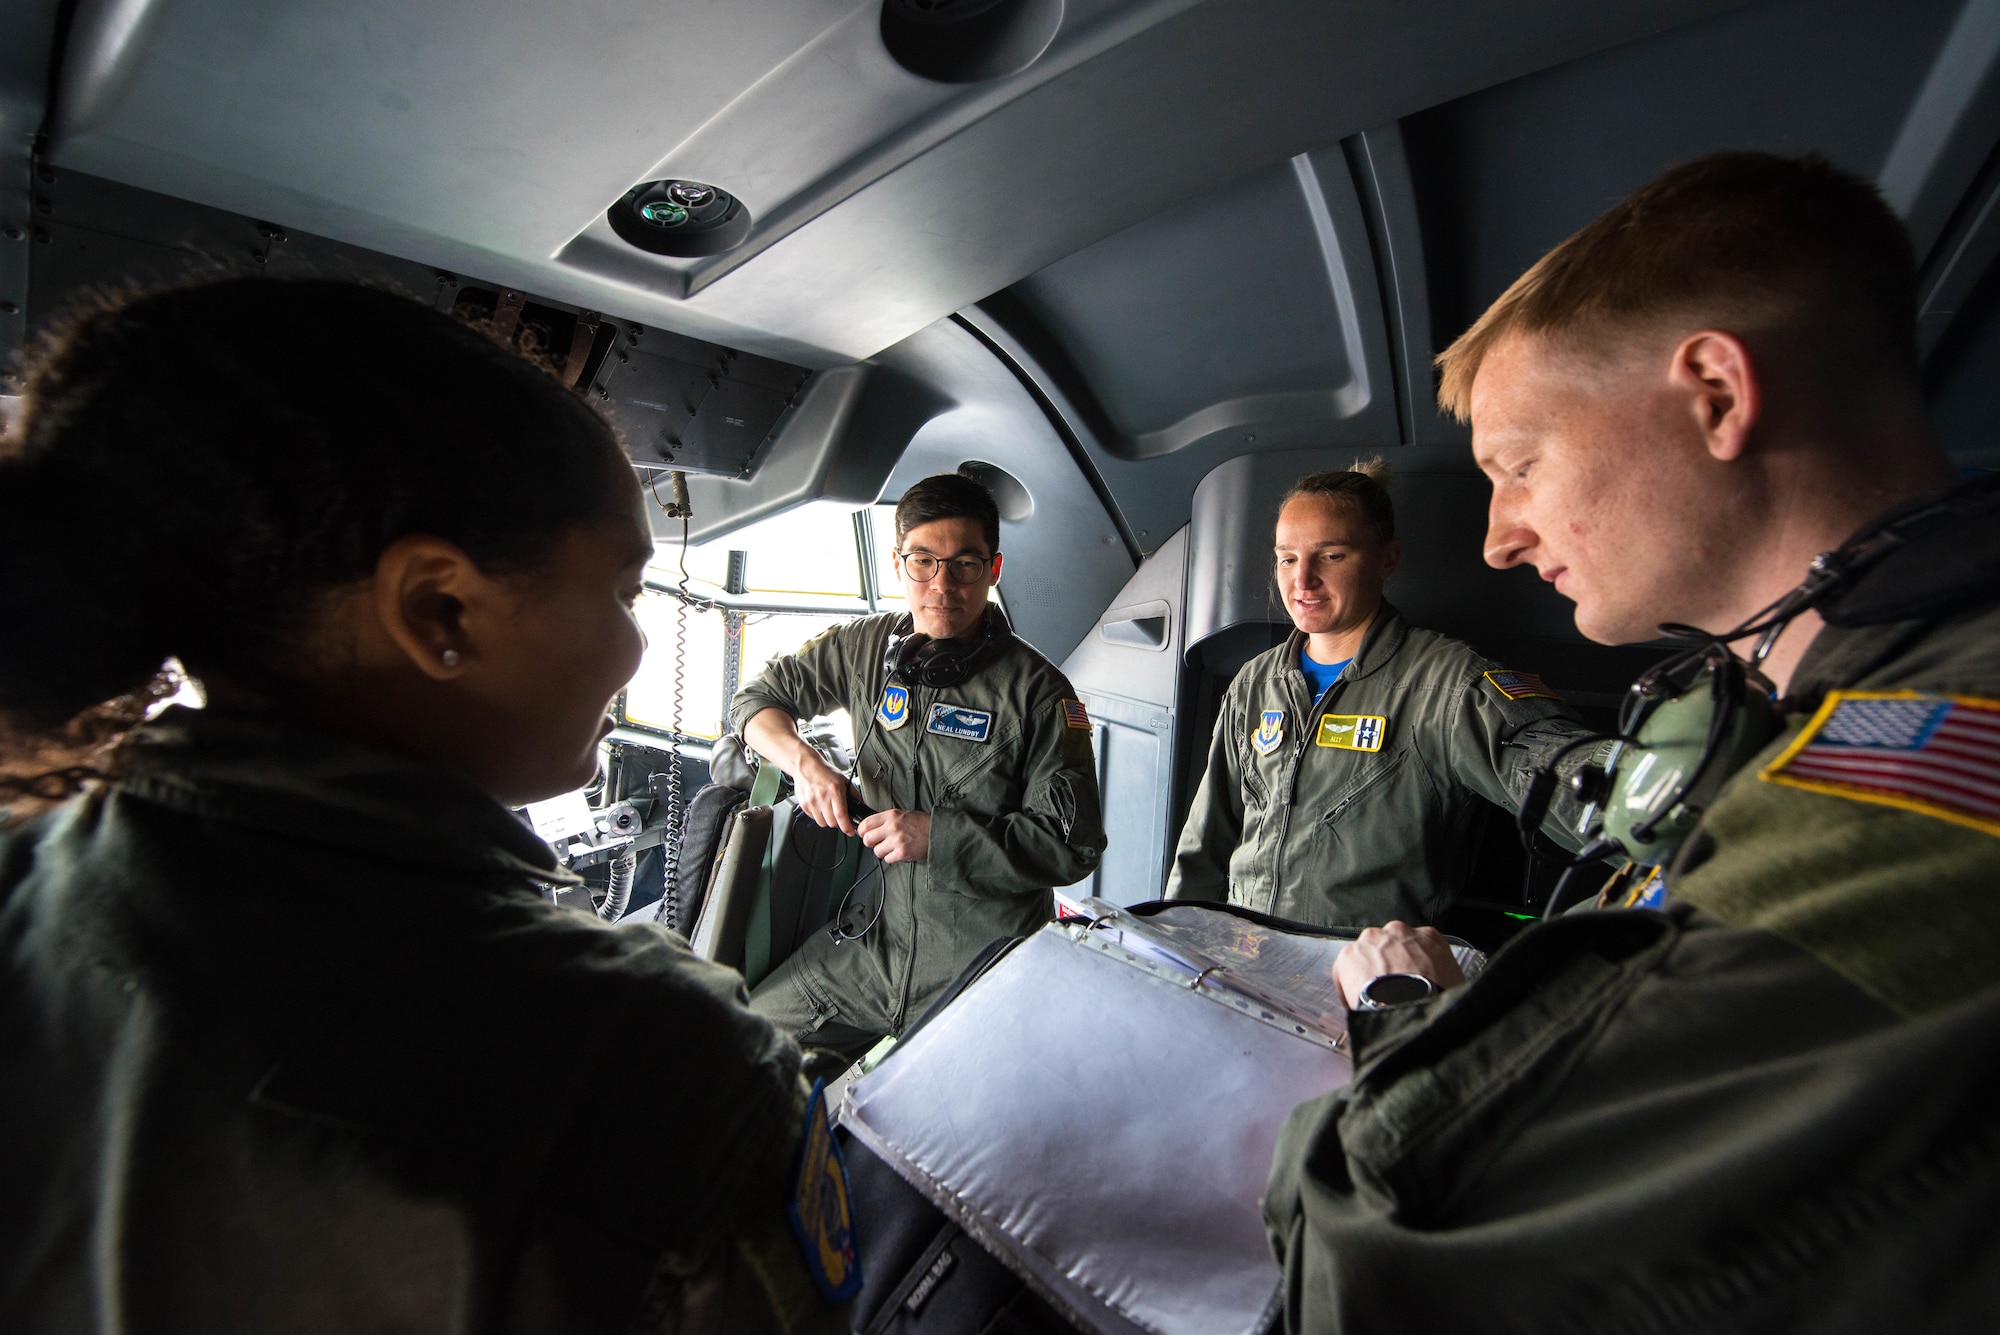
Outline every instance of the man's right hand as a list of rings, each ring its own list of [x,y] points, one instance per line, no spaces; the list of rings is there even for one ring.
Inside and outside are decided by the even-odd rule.
[[[1432,927],[1412,927],[1399,921],[1392,921],[1384,926],[1365,928],[1353,942],[1344,947],[1335,961],[1333,975],[1345,1003],[1352,1009],[1362,989],[1375,978],[1389,973],[1413,973],[1428,978],[1441,989],[1455,987],[1466,980],[1447,939]]]
[[[853,835],[857,832],[849,814],[849,780],[808,748],[806,756],[800,758],[797,770],[791,774],[795,800],[802,811],[823,828],[837,828],[844,834]]]
[[[831,766],[798,734],[796,721],[782,710],[774,707],[761,710],[746,721],[742,737],[757,753],[776,764],[792,780],[797,806],[822,828],[836,828],[849,836],[857,833],[849,811],[849,780]]]

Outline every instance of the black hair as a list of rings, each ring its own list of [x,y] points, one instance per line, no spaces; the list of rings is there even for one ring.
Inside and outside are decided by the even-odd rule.
[[[899,546],[914,527],[942,519],[970,518],[978,521],[990,552],[1000,551],[999,514],[997,504],[990,489],[964,472],[927,476],[910,487],[899,502],[894,513]]]
[[[1283,497],[1280,507],[1298,497],[1311,495],[1331,498],[1354,508],[1375,531],[1379,541],[1386,542],[1395,537],[1395,521],[1393,504],[1386,485],[1390,470],[1385,460],[1377,456],[1364,461],[1356,461],[1352,469],[1322,472],[1308,475],[1297,480]]]
[[[30,366],[20,417],[0,453],[0,713],[13,728],[55,728],[106,701],[147,691],[168,658],[260,688],[283,687],[295,641],[320,595],[368,576],[390,542],[417,532],[447,539],[492,572],[533,567],[570,527],[611,515],[623,453],[609,424],[543,369],[454,318],[387,291],[331,281],[246,278],[143,295],[90,309],[46,339]]]

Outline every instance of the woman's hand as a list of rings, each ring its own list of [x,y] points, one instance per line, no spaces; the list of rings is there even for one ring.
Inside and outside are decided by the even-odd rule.
[[[1443,990],[1463,983],[1466,979],[1445,937],[1432,927],[1411,927],[1397,920],[1383,926],[1364,929],[1356,940],[1344,947],[1335,961],[1333,976],[1345,1002],[1351,1010],[1362,989],[1375,978],[1392,973],[1420,974]]]
[[[858,828],[864,843],[884,865],[903,862],[924,863],[928,856],[931,818],[927,813],[896,809],[870,815],[861,821]]]

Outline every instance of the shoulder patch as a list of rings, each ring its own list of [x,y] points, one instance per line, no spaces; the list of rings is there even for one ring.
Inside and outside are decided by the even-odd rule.
[[[1369,752],[1381,751],[1388,720],[1381,716],[1339,715],[1328,714],[1320,718],[1316,743],[1319,747]]]
[[[1252,745],[1259,754],[1269,755],[1282,744],[1284,728],[1285,714],[1281,708],[1262,711],[1258,725],[1253,731],[1251,737]]]
[[[1917,812],[2000,836],[2000,701],[1972,697],[1902,692],[1832,691],[1796,739],[1759,774],[1764,781]]]
[[[886,688],[877,712],[878,720],[885,730],[894,731],[908,721],[909,691],[907,687],[897,684],[890,684]]]
[[[1544,698],[1561,700],[1560,695],[1549,688],[1537,674],[1506,670],[1494,670],[1483,673],[1486,680],[1507,699],[1511,701],[1529,698]]]
[[[1085,705],[1079,700],[1068,697],[1060,701],[1066,725],[1070,728],[1088,731],[1092,727]]]
[[[790,1221],[814,1284],[829,1302],[842,1303],[852,1300],[861,1290],[862,1280],[844,1162],[830,1126],[826,1108],[823,1082],[815,1082],[807,1103],[802,1129],[796,1183],[788,1208]]]

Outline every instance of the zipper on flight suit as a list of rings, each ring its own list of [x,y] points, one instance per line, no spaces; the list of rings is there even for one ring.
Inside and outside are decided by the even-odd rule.
[[[1310,742],[1308,734],[1317,731],[1317,720],[1323,715],[1345,683],[1348,669],[1321,693],[1317,700],[1305,713],[1293,749],[1292,764],[1280,810],[1278,838],[1273,850],[1271,885],[1264,911],[1275,914],[1277,899],[1281,891],[1284,854],[1305,754]],[[1289,673],[1300,671],[1295,668],[1287,668],[1286,693],[1291,694]]]

